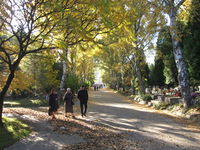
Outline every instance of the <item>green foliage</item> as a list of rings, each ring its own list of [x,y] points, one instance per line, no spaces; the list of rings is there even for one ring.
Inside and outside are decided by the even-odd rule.
[[[152,98],[150,94],[145,94],[140,96],[142,100],[147,101],[145,102],[149,102],[153,99]]]
[[[200,97],[199,96],[194,99],[193,100],[193,108],[196,108],[200,109]]]
[[[73,92],[77,92],[81,85],[80,84],[79,80],[77,76],[72,74],[68,74],[67,77],[65,84],[65,88],[71,88]]]
[[[193,0],[192,3],[191,10],[188,22],[187,23],[183,32],[184,32],[183,44],[185,57],[187,62],[189,74],[190,74],[190,80],[192,85],[196,85],[200,84],[200,69],[198,69],[200,65],[200,58],[199,60],[200,52],[200,36],[199,38],[200,32],[200,25],[199,27],[200,21],[200,12],[199,14],[200,8],[200,0]]]
[[[155,63],[154,67],[152,64],[150,71],[150,85],[155,85],[162,86],[166,84],[169,85],[174,86],[178,84],[177,75],[178,75],[176,66],[174,58],[173,50],[172,39],[170,33],[169,27],[167,26],[166,26],[162,28],[162,29],[159,33],[158,40],[157,38],[156,57]]]
[[[28,107],[26,108],[35,107],[41,107],[48,106],[48,100],[44,99],[28,98],[24,98],[26,99],[6,99],[4,103],[4,106],[7,107]]]
[[[15,143],[16,142],[21,139],[29,135],[31,131],[29,127],[27,127],[29,126],[16,119],[12,118],[3,117],[4,128],[0,127],[0,149],[6,148],[5,147]]]
[[[150,102],[152,100],[152,96],[149,94],[143,94],[141,95],[130,95],[129,98],[139,102],[140,101]]]
[[[80,86],[84,85],[87,89],[88,88],[92,85],[90,82],[84,81],[86,82],[82,82],[81,81]]]
[[[131,93],[128,91],[119,91],[117,92],[125,96],[131,96]],[[130,97],[133,98],[133,97],[134,96]]]
[[[163,86],[165,82],[164,69],[164,64],[162,59],[156,59],[155,61],[155,65],[152,65],[150,68],[150,78],[149,76],[150,80],[150,85],[152,85]]]
[[[137,96],[135,95],[130,95],[129,98],[131,99],[133,99]]]
[[[154,106],[155,109],[162,110],[167,109],[170,105],[170,103],[165,102],[161,102],[155,105]]]
[[[65,83],[64,89],[65,87],[65,89],[67,88],[71,88],[72,92],[77,93],[81,86],[83,85],[87,88],[91,86],[92,84],[88,81],[81,81],[81,79],[77,76],[73,74],[68,73],[67,76]]]
[[[29,79],[32,80],[32,85],[31,90],[33,90],[39,92],[47,92],[51,90],[52,88],[56,88],[59,87],[59,71],[57,60],[54,58],[58,57],[53,52],[44,52],[40,54],[36,55],[31,55],[27,60],[26,58],[26,62],[23,67],[23,68],[28,75],[29,75]]]
[[[164,64],[164,68],[163,72],[165,77],[165,84],[172,85],[176,85],[178,84],[177,75],[177,70],[174,58],[173,49],[172,41],[169,28],[168,26],[164,27],[163,27],[159,34],[157,41],[156,56],[157,58],[162,59]]]
[[[145,82],[146,85],[150,85],[150,77],[149,79],[150,75],[150,69],[147,63],[145,63],[142,71],[142,75],[145,81]]]

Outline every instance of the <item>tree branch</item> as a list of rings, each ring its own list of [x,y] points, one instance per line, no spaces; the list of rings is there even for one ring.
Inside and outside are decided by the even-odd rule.
[[[175,6],[176,8],[177,11],[180,7],[186,0],[182,0]]]
[[[35,49],[27,51],[26,53],[25,51],[25,55],[33,53],[39,53],[40,51],[49,49],[50,50],[56,49],[58,47],[47,47],[41,48],[42,47]]]

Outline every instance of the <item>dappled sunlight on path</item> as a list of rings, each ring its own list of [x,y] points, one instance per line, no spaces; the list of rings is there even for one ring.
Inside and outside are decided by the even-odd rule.
[[[59,149],[74,150],[79,149],[92,150],[96,149],[131,150],[200,150],[200,130],[188,128],[187,127],[174,119],[161,114],[152,109],[142,105],[133,103],[125,97],[122,96],[108,89],[102,90],[96,91],[89,91],[89,97],[88,112],[86,117],[80,117],[80,110],[79,101],[75,101],[74,108],[76,119],[68,118],[64,117],[63,110],[64,112],[62,105],[56,115],[57,119],[51,120],[47,113],[48,107],[36,107],[30,108],[16,107],[4,108],[4,115],[12,116],[16,116],[22,119],[33,128],[32,134],[28,137],[5,149],[8,150],[13,150],[17,148],[20,150],[25,149],[50,150]]]
[[[145,142],[144,146],[148,147],[145,149],[196,149],[194,150],[200,149],[200,131],[190,129],[179,123],[173,119],[157,113],[152,109],[136,104],[131,103],[122,96],[117,94],[110,90],[102,90],[100,91],[94,91],[90,93],[89,117],[88,118],[92,120],[100,122],[116,130],[116,132],[122,132],[122,133],[126,132],[129,136],[129,140],[137,141],[142,143],[141,144]]]

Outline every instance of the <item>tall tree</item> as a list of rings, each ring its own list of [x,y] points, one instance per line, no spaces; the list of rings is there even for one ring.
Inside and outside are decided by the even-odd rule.
[[[9,72],[6,77],[7,77],[3,87],[0,92],[0,125],[3,125],[2,119],[2,115],[4,98],[14,78],[17,69],[22,59],[27,55],[33,53],[37,53],[43,50],[52,49],[56,48],[52,44],[48,44],[51,40],[50,34],[55,27],[57,23],[53,21],[52,14],[55,13],[55,10],[49,11],[45,9],[46,3],[42,1],[35,0],[28,2],[25,0],[21,0],[20,3],[16,0],[12,0],[7,3],[10,8],[8,12],[9,17],[4,16],[0,16],[0,19],[3,24],[0,41],[0,60],[6,64],[9,70]]]
[[[192,85],[199,85],[200,83],[200,70],[198,69],[200,65],[200,58],[199,60],[200,52],[200,25],[199,27],[200,21],[200,0],[192,0],[190,11],[190,13],[187,20],[184,22],[183,23],[185,27],[183,31],[184,33],[183,41],[182,43],[184,48],[184,52],[188,67],[188,69],[190,76],[190,80]]]
[[[191,98],[190,87],[188,77],[187,69],[183,55],[183,51],[181,45],[181,41],[180,32],[178,29],[178,16],[181,7],[186,0],[155,0],[151,1],[148,1],[154,9],[160,13],[167,14],[170,22],[170,32],[172,40],[173,47],[173,51],[176,64],[178,72],[178,76],[179,86],[181,87],[181,91],[182,97],[184,101],[184,107],[187,108],[191,105]]]
[[[164,73],[166,80],[165,79],[165,84],[173,86],[178,84],[177,74],[177,70],[174,58],[173,51],[172,41],[170,33],[169,28],[168,26],[164,27],[163,27],[159,33],[157,41],[156,54],[156,58],[162,59],[164,64]]]
[[[59,71],[60,71],[58,67],[56,67],[59,62],[58,61],[59,56],[56,50],[53,50],[49,51],[44,51],[40,53],[30,55],[23,59],[20,66],[22,66],[23,71],[29,76],[29,80],[32,80],[32,87],[29,88],[33,91],[34,91],[35,94],[38,94],[38,92],[48,92],[53,88],[58,88],[59,81]]]
[[[156,58],[155,61],[155,63],[153,67],[152,68],[150,76],[151,84],[154,86],[159,86],[161,87],[165,85],[165,81],[164,70],[164,64],[162,59],[160,58]]]
[[[139,90],[141,94],[145,94],[145,75],[143,75],[145,66],[146,65],[145,52],[153,47],[152,39],[153,39],[158,29],[158,23],[159,25],[163,24],[164,20],[163,16],[158,14],[158,13],[153,12],[151,7],[149,7],[148,2],[149,1],[143,0],[139,1],[128,1],[126,4],[129,15],[127,19],[130,23],[130,27],[129,28],[130,32],[132,32],[133,38],[131,43],[133,43],[132,58],[132,63],[136,71],[135,72],[137,76],[139,86]]]
[[[177,3],[173,0],[169,1],[166,1],[166,4],[168,7],[169,8],[168,13],[170,20],[170,31],[172,39],[174,56],[175,58],[176,65],[178,69],[178,78],[179,84],[181,88],[181,92],[184,102],[184,107],[187,108],[191,105],[191,98],[190,87],[189,83],[187,70],[184,59],[180,41],[179,32],[177,28],[178,27],[177,20],[177,15],[179,10],[181,6],[185,1],[186,0],[181,0]]]
[[[104,3],[101,0],[98,4],[93,1],[87,0],[89,1],[80,1],[72,0],[71,7],[71,8],[64,11],[60,14],[60,18],[64,19],[63,20],[59,25],[59,29],[57,35],[55,34],[56,39],[60,46],[59,46],[63,51],[62,61],[63,63],[63,73],[60,85],[60,89],[63,89],[66,77],[67,65],[68,60],[68,55],[73,46],[80,44],[81,45],[86,45],[92,41],[94,41],[97,35],[107,31],[104,24],[103,25],[103,20],[101,20],[101,16],[99,14],[101,5],[99,5]]]

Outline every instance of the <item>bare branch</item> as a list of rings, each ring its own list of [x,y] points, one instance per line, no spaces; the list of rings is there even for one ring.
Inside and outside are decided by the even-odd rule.
[[[0,52],[3,52],[7,58],[7,60],[3,58],[3,59],[9,66],[9,68],[12,63],[10,56],[2,46],[0,46]]]
[[[8,64],[10,63],[4,58],[4,57],[0,55],[0,59],[4,62]]]
[[[33,53],[38,53],[44,50],[52,50],[58,48],[56,47],[41,47],[39,48],[27,51],[25,54],[25,55]]]

